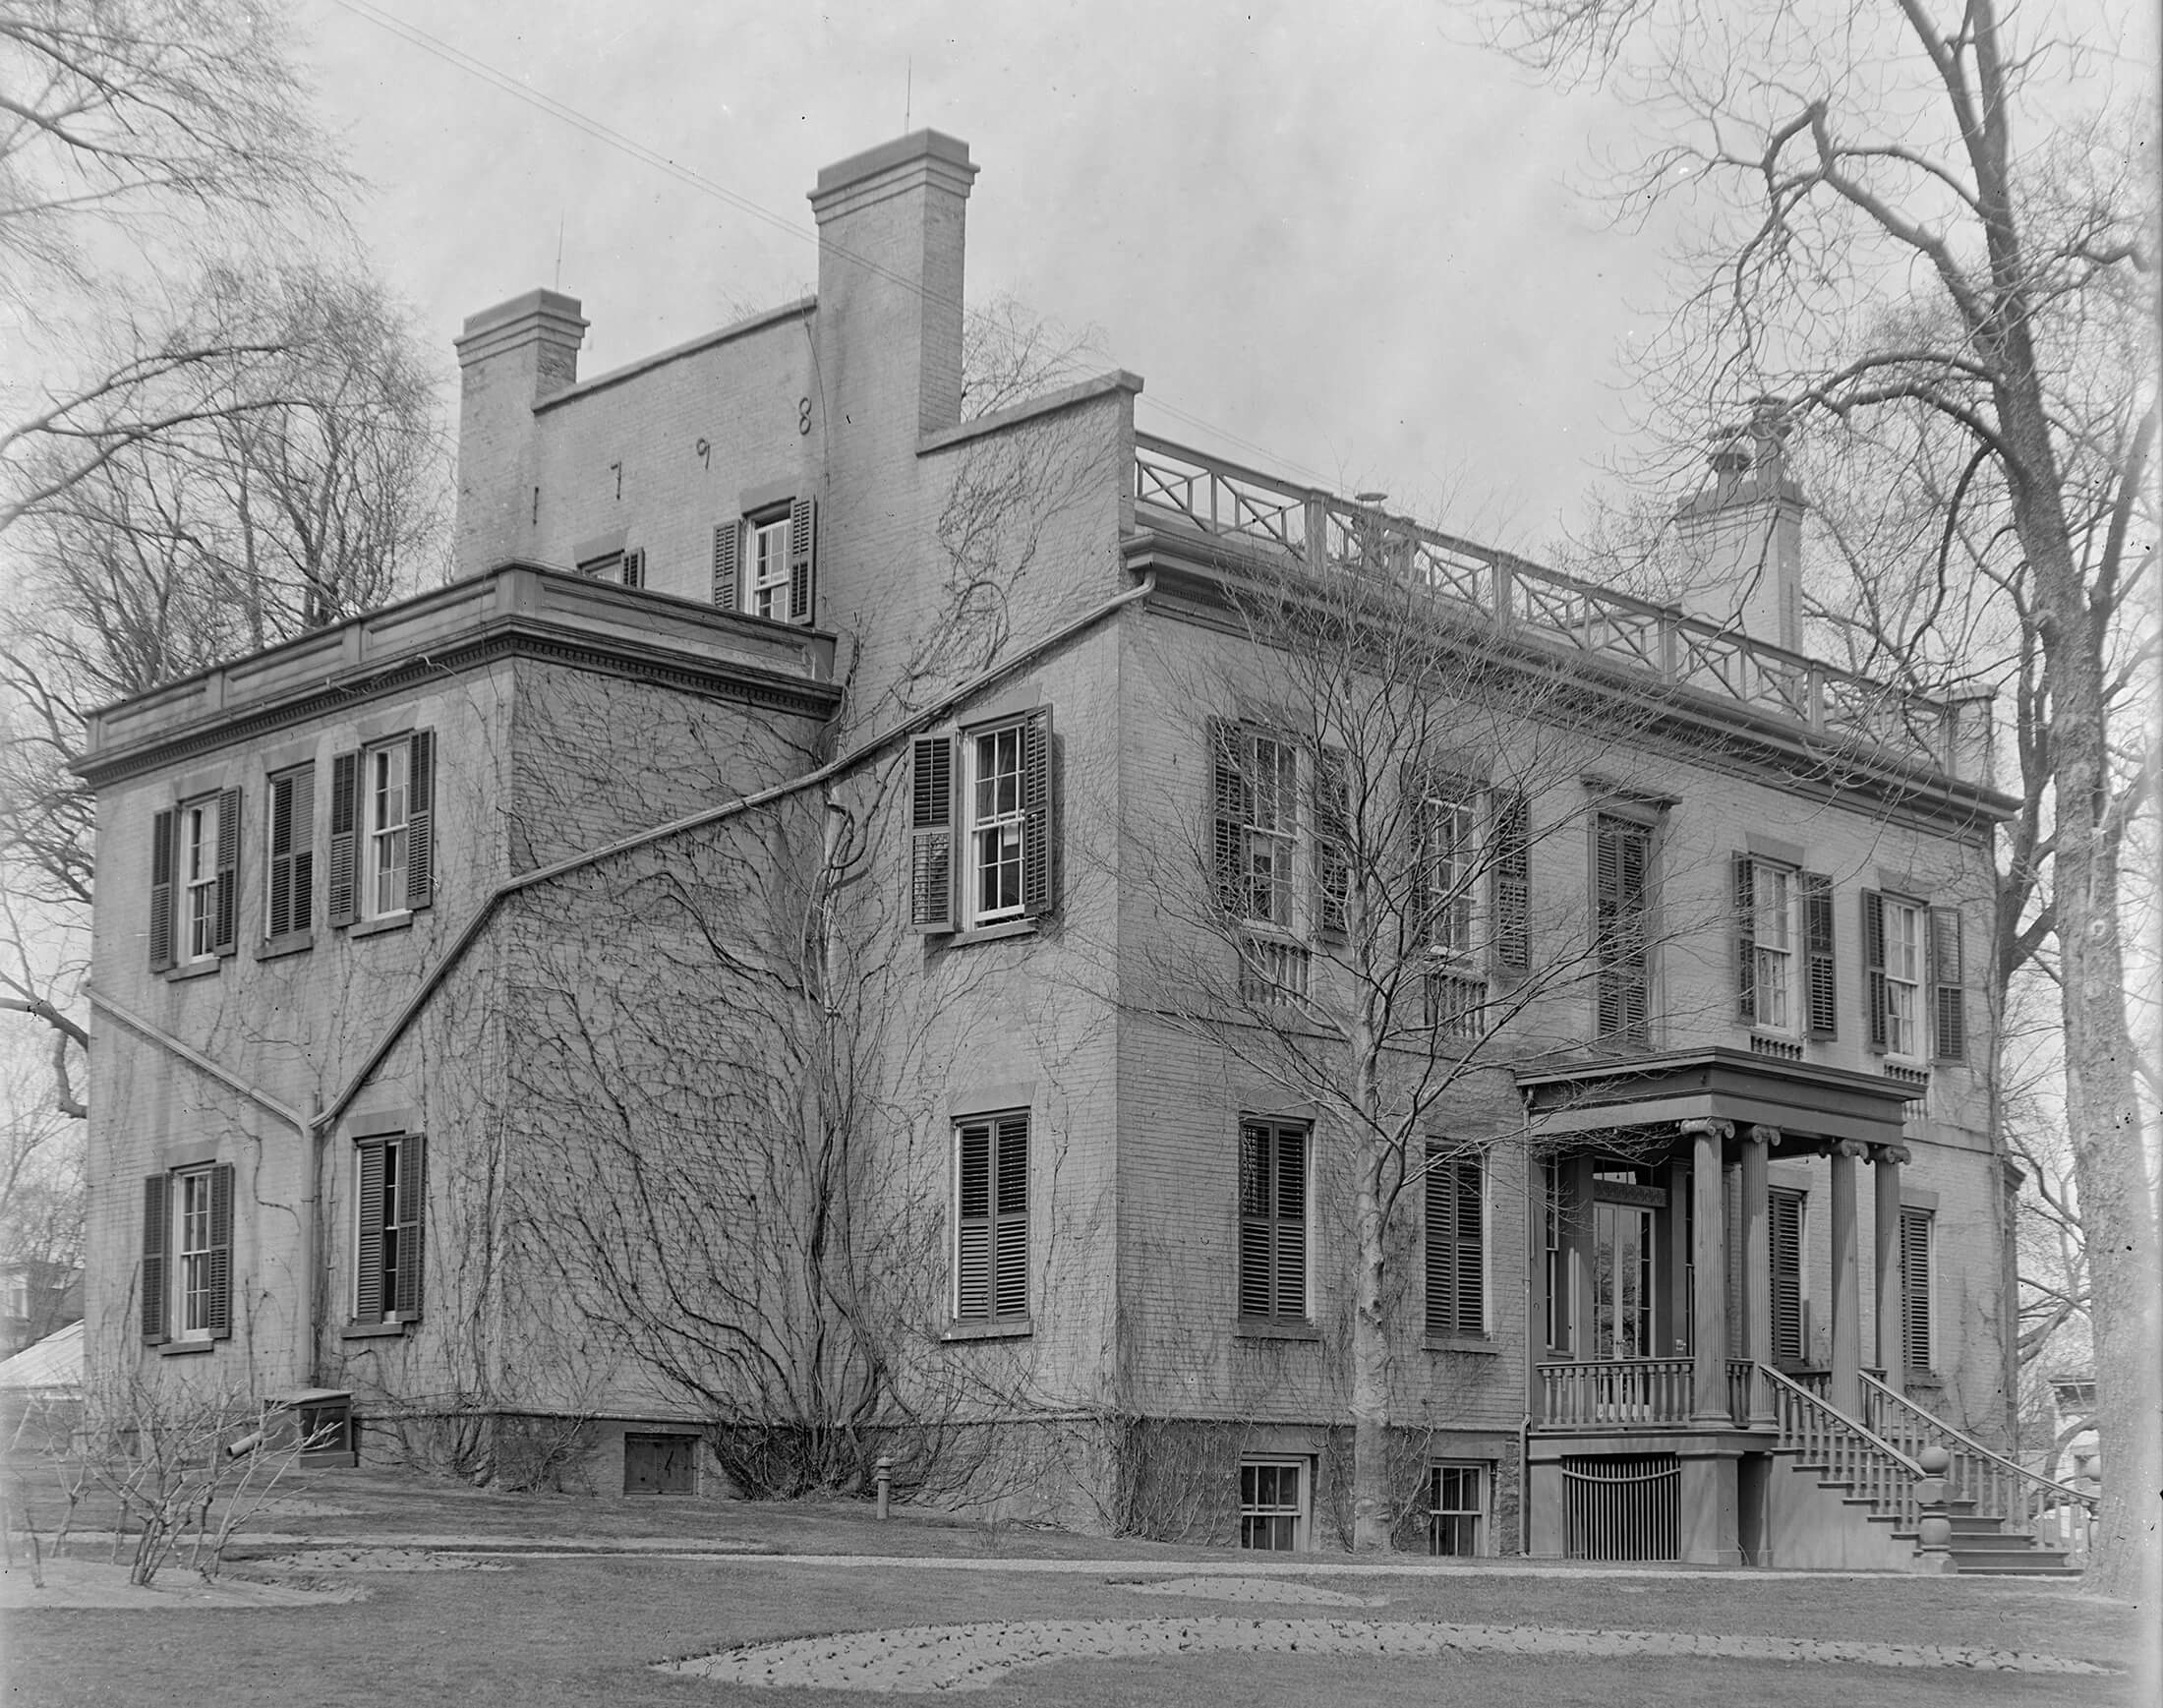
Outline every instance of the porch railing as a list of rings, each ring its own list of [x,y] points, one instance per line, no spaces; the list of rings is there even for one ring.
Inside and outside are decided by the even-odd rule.
[[[1962,743],[1958,703],[1912,693],[1784,650],[1671,607],[1598,586],[1315,489],[1307,488],[1138,432],[1133,472],[1135,499],[1153,527],[1164,523],[1289,557],[1318,571],[1334,567],[1386,575],[1535,641],[1586,655],[1805,727],[1834,738],[1881,747],[1907,760],[1959,775]]]
[[[2070,1525],[2060,1519],[2046,1526],[2055,1536],[2076,1529],[2084,1538],[2086,1523],[2096,1513],[2098,1498],[2032,1472],[1965,1436],[1866,1373],[1862,1378],[1864,1421],[1869,1428],[1911,1457],[1930,1444],[1945,1448],[1952,1458],[1947,1473],[1947,1497],[1954,1502],[1972,1502],[1976,1515],[1999,1518],[2003,1531],[2035,1535],[2039,1515],[2057,1509],[2079,1514]]]
[[[1893,1517],[1897,1531],[1916,1532],[1919,1520],[1915,1487],[1923,1472],[1911,1457],[1783,1374],[1770,1367],[1758,1366],[1758,1380],[1766,1384],[1781,1448],[1794,1450],[1805,1464],[1822,1467],[1828,1479],[1846,1484],[1852,1495],[1867,1502],[1873,1515]]]
[[[1549,1425],[1679,1425],[1689,1422],[1692,1406],[1692,1361],[1686,1357],[1544,1364],[1538,1367],[1543,1382],[1543,1418]]]

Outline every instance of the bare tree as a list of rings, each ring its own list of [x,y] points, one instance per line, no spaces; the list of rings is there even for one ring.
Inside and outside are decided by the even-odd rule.
[[[1935,524],[1923,586],[1955,589],[1978,575],[2013,612],[2022,661],[2017,729],[2036,828],[2022,879],[2040,882],[2038,910],[2000,929],[2002,956],[2038,926],[2056,940],[2066,1056],[2066,1108],[2088,1242],[2100,1419],[2111,1466],[2089,1581],[2147,1604],[2154,1598],[2163,1364],[2156,1306],[2157,1206],[2128,1032],[2121,858],[2128,820],[2147,795],[2145,755],[2129,776],[2114,754],[2110,712],[2124,670],[2151,671],[2152,651],[2123,646],[2127,594],[2148,576],[2154,548],[2153,206],[2140,154],[2154,150],[2149,77],[2119,65],[2099,16],[2085,40],[1981,0],[1943,10],[1920,0],[1703,8],[1592,0],[1525,0],[1498,9],[1496,40],[1520,60],[1557,76],[1597,76],[1645,111],[1660,136],[1621,189],[1637,207],[1682,196],[1684,296],[1649,376],[1662,422],[1697,436],[1764,393],[1828,426],[1870,461],[1889,508]],[[1936,596],[1915,605],[1902,572],[1877,563],[1866,581],[1896,589],[1882,602],[1938,621]]]

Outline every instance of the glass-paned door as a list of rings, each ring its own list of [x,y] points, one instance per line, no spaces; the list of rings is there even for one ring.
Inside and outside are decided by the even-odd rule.
[[[1595,1203],[1595,1356],[1603,1360],[1647,1358],[1656,1354],[1654,1338],[1655,1266],[1654,1213],[1650,1207],[1607,1202]]]

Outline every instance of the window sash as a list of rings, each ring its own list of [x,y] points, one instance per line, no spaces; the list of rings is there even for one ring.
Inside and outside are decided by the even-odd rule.
[[[1023,800],[1023,731],[1019,724],[973,736],[968,741],[971,872],[971,919],[977,923],[991,922],[1021,915],[1024,908],[1023,875],[1026,813]]]
[[[1421,804],[1426,836],[1421,875],[1431,949],[1451,958],[1469,958],[1475,950],[1479,819],[1475,800],[1461,794],[1426,795]]]
[[[1474,1464],[1438,1464],[1430,1467],[1429,1507],[1430,1525],[1429,1554],[1449,1557],[1474,1557],[1481,1553],[1483,1523],[1486,1513],[1486,1467]]]
[[[753,525],[746,585],[746,608],[754,615],[776,620],[789,619],[789,518],[785,516]]]
[[[1305,1516],[1306,1466],[1296,1461],[1245,1461],[1239,1466],[1241,1534],[1239,1547],[1253,1551],[1298,1551],[1302,1541],[1302,1522]]]
[[[177,1259],[177,1301],[179,1308],[176,1339],[205,1341],[212,1336],[214,1284],[210,1172],[205,1168],[178,1176],[174,1248]]]
[[[367,761],[369,846],[368,916],[380,917],[405,912],[407,904],[409,740],[404,739],[369,750]]]
[[[220,836],[218,801],[214,797],[182,808],[182,864],[185,894],[184,913],[187,937],[186,962],[208,960],[215,954],[217,899],[217,848]]]

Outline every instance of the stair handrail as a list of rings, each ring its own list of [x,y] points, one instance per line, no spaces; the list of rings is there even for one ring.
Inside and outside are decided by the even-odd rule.
[[[2099,1497],[2052,1480],[2024,1467],[1973,1440],[1866,1372],[1862,1378],[1865,1392],[1918,1420],[1940,1438],[1938,1444],[1956,1448],[1985,1461],[2021,1482],[2061,1498],[2062,1502],[2082,1506],[2092,1518],[2099,1512]]]
[[[1790,1424],[1788,1410],[1795,1405],[1835,1422],[1843,1433],[1885,1462],[1874,1464],[1850,1463],[1845,1455],[1837,1452],[1827,1461],[1827,1468],[1841,1474],[1855,1473],[1848,1487],[1857,1488],[1876,1513],[1891,1512],[1900,1528],[1914,1532],[1920,1517],[1915,1489],[1924,1474],[1919,1464],[1867,1427],[1775,1368],[1761,1363],[1757,1367],[1774,1398],[1781,1446],[1804,1449],[1806,1444]],[[1788,1407],[1779,1403],[1783,1391],[1791,1399]]]

